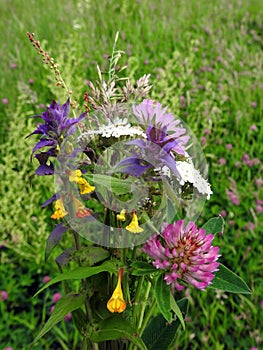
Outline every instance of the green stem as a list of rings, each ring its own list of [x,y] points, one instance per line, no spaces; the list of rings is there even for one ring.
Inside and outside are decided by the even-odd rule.
[[[129,285],[129,277],[127,273],[125,273],[123,279],[123,286],[124,296],[126,297],[129,304],[130,306],[131,304],[130,290]],[[124,266],[126,266],[127,248],[122,248],[124,249],[120,249],[120,256],[121,262],[122,262]]]
[[[85,337],[82,342],[81,346],[81,350],[99,350],[99,345],[96,343],[92,343],[89,338]]]
[[[144,301],[143,299],[142,304],[140,316],[137,329],[139,330],[141,328],[143,321],[144,313],[146,308],[147,302],[149,295],[151,287],[151,282],[148,281],[146,288],[145,296],[144,297]]]
[[[147,325],[150,318],[151,317],[156,305],[156,298],[152,303],[152,304],[149,309],[144,318],[141,326],[139,330],[138,335],[141,336],[144,330]]]
[[[140,306],[139,304],[139,300],[141,292],[142,287],[144,280],[144,276],[142,276],[139,281],[136,291],[134,304],[133,315],[134,322],[136,325],[137,321],[137,311]]]

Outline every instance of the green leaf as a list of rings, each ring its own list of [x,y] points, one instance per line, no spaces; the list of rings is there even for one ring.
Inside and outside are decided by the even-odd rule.
[[[81,250],[76,251],[73,253],[73,257],[77,258],[77,261],[80,261],[82,266],[91,266],[99,262],[104,260],[109,257],[110,253],[109,251],[101,247],[88,246],[80,249]]]
[[[217,271],[214,279],[211,285],[209,285],[209,288],[218,289],[229,292],[236,293],[247,294],[251,294],[251,291],[245,282],[238,276],[222,264],[220,264],[219,267],[219,271]]]
[[[50,286],[58,282],[66,280],[75,279],[80,279],[87,278],[105,271],[108,272],[113,273],[117,271],[118,271],[118,267],[119,261],[117,260],[112,259],[112,260],[107,261],[101,265],[96,267],[81,267],[74,269],[76,270],[69,271],[62,273],[51,280],[42,287],[34,296],[34,297]]]
[[[60,299],[56,305],[56,306],[50,317],[37,336],[34,340],[33,343],[34,344],[48,332],[59,322],[63,320],[66,315],[71,312],[80,308],[84,303],[85,299],[85,295],[82,294],[78,295],[71,293]]]
[[[162,315],[158,315],[152,319],[148,325],[145,329],[143,333],[142,338],[148,350],[166,350],[173,346],[175,342],[176,337],[176,333],[178,329],[181,324],[180,320],[177,318],[176,320],[169,324],[166,320]],[[184,298],[177,302],[179,308],[184,315],[187,313],[188,299]]]
[[[172,309],[179,320],[183,328],[184,331],[185,329],[185,327],[184,318],[181,311],[172,294],[171,292],[170,295],[170,301],[171,309]]]
[[[146,262],[140,261],[136,261],[131,264],[132,269],[133,267],[132,274],[132,275],[139,276],[141,276],[153,274],[160,273],[153,265]]]
[[[170,297],[170,286],[166,285],[163,274],[161,275],[160,275],[156,282],[155,287],[155,295],[158,307],[164,318],[170,323],[172,319],[172,315],[170,311],[171,310]]]
[[[125,319],[120,315],[114,315],[104,320],[99,323],[97,328],[92,332],[90,337],[93,342],[99,342],[107,340],[111,340],[123,338],[129,339],[132,343],[142,350],[147,350],[147,348],[142,340],[136,333],[136,329],[132,325],[132,324]]]
[[[91,181],[96,185],[100,185],[106,188],[110,191],[115,193],[116,195],[120,195],[128,193],[130,193],[132,184],[135,181],[132,179],[124,179],[126,180],[116,178],[111,176],[104,175],[98,174],[93,174],[91,175],[85,175],[85,178],[90,181]]]
[[[224,227],[224,220],[222,216],[218,216],[220,217],[216,217],[212,218],[205,223],[202,227],[202,228],[206,230],[206,232],[210,234],[223,233]]]
[[[84,336],[87,326],[87,319],[85,314],[83,310],[79,308],[79,309],[73,311],[72,313],[72,317],[74,324],[74,325],[77,329],[79,333],[83,336]]]

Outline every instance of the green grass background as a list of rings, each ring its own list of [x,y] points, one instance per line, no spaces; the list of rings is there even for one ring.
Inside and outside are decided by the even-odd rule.
[[[190,304],[186,333],[178,333],[178,344],[176,349],[248,349],[253,346],[262,348],[263,310],[263,226],[262,222],[263,214],[257,211],[256,199],[263,200],[263,189],[255,181],[262,178],[263,130],[262,116],[263,64],[263,1],[211,0],[116,1],[110,0],[92,1],[2,0],[0,6],[0,54],[1,62],[0,85],[0,164],[1,188],[0,243],[5,243],[0,252],[1,265],[0,290],[7,290],[10,296],[6,302],[1,302],[0,349],[10,346],[15,350],[27,349],[51,305],[51,294],[46,296],[44,300],[32,300],[31,296],[41,283],[43,274],[55,274],[53,263],[43,264],[43,253],[46,238],[52,226],[49,220],[49,211],[40,209],[41,203],[52,194],[52,179],[33,178],[32,188],[29,183],[35,167],[30,162],[30,150],[33,140],[25,140],[25,136],[33,130],[35,123],[28,117],[44,110],[42,104],[48,105],[53,98],[64,100],[63,91],[55,87],[52,72],[45,68],[26,36],[27,31],[33,32],[50,54],[60,65],[64,78],[73,91],[75,98],[80,102],[88,80],[96,79],[96,63],[104,69],[108,65],[104,55],[110,55],[116,32],[121,32],[117,48],[126,52],[121,63],[129,65],[125,73],[133,79],[150,72],[153,87],[150,96],[168,106],[169,110],[184,120],[202,142],[209,166],[209,177],[214,193],[210,201],[206,202],[200,223],[224,210],[227,214],[224,235],[216,237],[216,244],[220,245],[223,263],[242,277],[253,291],[251,296],[230,295],[226,293],[200,292],[191,289],[187,290]],[[38,345],[35,349],[77,349],[77,338],[70,325],[64,325],[60,328],[56,327],[50,335]],[[233,205],[227,196],[226,189],[237,193],[240,199],[240,205]],[[259,158],[259,163],[250,167],[242,161],[243,154],[248,154],[250,159]],[[226,159],[226,165],[220,165],[219,158]],[[185,104],[180,103],[180,96],[184,96]],[[9,99],[7,104],[2,104],[2,99]],[[251,125],[256,125],[256,130],[250,130]],[[233,148],[229,150],[226,144],[232,144]]]

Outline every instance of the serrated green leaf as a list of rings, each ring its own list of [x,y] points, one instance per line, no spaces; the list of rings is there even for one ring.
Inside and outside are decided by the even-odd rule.
[[[181,311],[172,294],[171,292],[170,294],[170,301],[171,309],[172,309],[179,320],[180,321],[183,328],[184,331],[185,329],[185,327],[184,318]]]
[[[157,305],[164,318],[169,322],[171,322],[172,318],[170,301],[170,288],[165,282],[163,274],[161,275],[160,275],[156,282],[155,287],[155,295],[157,303]]]
[[[236,293],[247,294],[251,294],[251,291],[245,282],[238,276],[222,264],[220,264],[219,267],[219,271],[217,271],[214,279],[211,285],[209,285],[209,288],[218,289],[229,292]]]
[[[141,276],[153,274],[160,273],[153,265],[146,262],[140,261],[136,261],[131,264],[132,269],[132,275],[139,276]]]
[[[148,325],[143,332],[142,339],[147,347],[147,350],[166,350],[173,346],[175,342],[176,337],[176,333],[181,323],[179,319],[176,320],[169,324],[162,315],[158,315],[152,319]],[[179,308],[184,315],[185,315],[187,311],[188,301],[185,297],[177,302]]]
[[[67,314],[74,311],[75,310],[79,309],[84,303],[85,299],[85,295],[82,294],[78,295],[71,293],[60,299],[57,303],[55,308],[50,317],[37,336],[34,340],[33,344],[34,344],[54,327],[58,322],[62,321]]]
[[[222,216],[218,216],[220,217],[215,217],[208,220],[202,227],[204,229],[205,229],[208,234],[212,234],[223,233],[224,227],[224,220]]]
[[[107,340],[111,340],[124,338],[128,339],[141,350],[147,350],[147,348],[142,340],[136,333],[136,331],[132,324],[120,315],[114,315],[104,320],[99,323],[97,328],[91,333],[91,340],[94,342],[99,342]]]
[[[117,260],[109,260],[102,264],[102,265],[94,267],[81,267],[74,269],[76,270],[69,271],[62,273],[51,280],[42,287],[34,296],[34,297],[50,286],[58,282],[66,280],[75,279],[80,279],[87,278],[102,272],[108,272],[113,273],[118,271],[118,265],[119,261]]]

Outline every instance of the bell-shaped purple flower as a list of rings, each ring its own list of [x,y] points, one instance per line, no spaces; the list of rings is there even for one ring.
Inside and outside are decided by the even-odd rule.
[[[68,117],[70,110],[70,98],[62,105],[53,101],[46,111],[39,115],[33,117],[35,118],[39,117],[45,122],[38,125],[36,130],[31,133],[28,137],[32,135],[36,134],[40,135],[40,139],[34,147],[32,153],[34,153],[40,149],[47,148],[47,151],[40,153],[34,156],[38,159],[40,165],[36,172],[37,175],[49,175],[54,173],[54,168],[52,162],[49,164],[47,164],[48,158],[51,156],[55,157],[59,150],[59,146],[63,140],[69,135],[74,132],[75,125],[81,120],[85,117],[86,113],[81,114],[78,118],[70,118]]]
[[[172,151],[177,150],[177,153],[183,155],[184,151],[178,141],[168,136],[166,132],[166,127],[159,129],[153,126],[148,126],[146,133],[146,140],[138,139],[126,142],[127,145],[132,146],[136,146],[136,150],[133,149],[132,156],[125,158],[116,165],[113,170],[133,176],[140,177],[148,168],[158,168],[166,165],[172,172],[175,175],[180,179],[181,177],[176,167],[176,162]]]
[[[167,113],[167,107],[163,108],[159,102],[153,102],[155,101],[145,99],[142,103],[133,106],[133,113],[143,125],[150,125],[155,127],[160,130],[165,127],[168,134],[172,139],[176,140],[178,145],[180,145],[183,150],[189,139],[189,136],[185,134],[187,130],[180,125],[180,120],[175,118],[175,116],[171,113]]]

